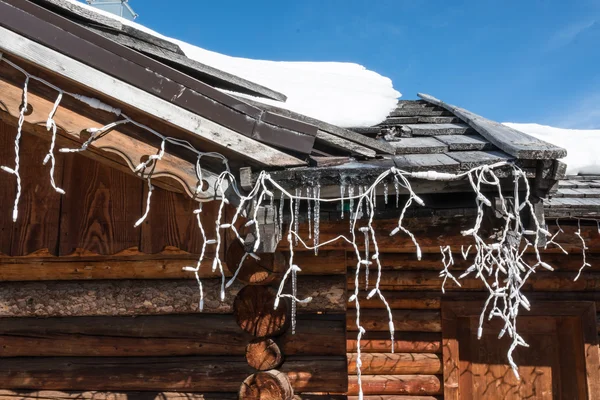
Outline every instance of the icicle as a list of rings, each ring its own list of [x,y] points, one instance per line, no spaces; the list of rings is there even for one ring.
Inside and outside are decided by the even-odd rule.
[[[299,188],[295,188],[294,218],[294,231],[298,236],[299,228],[299,210],[300,202],[299,198],[301,194],[301,192]],[[295,236],[295,243],[297,246],[298,242],[298,238],[299,237]]]
[[[356,219],[358,219],[362,218],[362,208],[364,191],[363,187],[359,185],[359,189],[358,196],[359,196],[358,201],[356,208]]]
[[[315,200],[314,211],[314,237],[315,255],[319,254],[318,253],[318,249],[320,232],[320,193],[321,187],[318,182],[315,189],[317,193],[314,193]]]
[[[341,184],[340,185],[340,192],[341,210],[341,219],[344,219],[344,196],[346,187],[343,183]],[[600,226],[599,228],[599,234],[600,232]]]
[[[389,186],[387,182],[385,182],[384,185],[384,200],[386,206],[388,204]]]
[[[307,193],[306,195],[308,199],[307,201],[307,205],[308,209],[307,210],[308,230],[309,235],[308,238],[311,239],[312,237],[311,218],[311,199],[310,201],[311,195],[311,188],[309,185],[307,188]]]

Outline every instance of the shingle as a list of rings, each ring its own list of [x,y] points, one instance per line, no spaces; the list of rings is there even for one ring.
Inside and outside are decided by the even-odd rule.
[[[461,169],[466,170],[474,168],[482,165],[495,163],[496,162],[504,161],[514,159],[506,153],[499,151],[460,151],[458,152],[449,152],[447,155],[460,163]]]
[[[392,157],[395,163],[397,168],[412,171],[425,171],[429,170],[444,171],[457,171],[460,165],[457,161],[444,154],[412,154],[410,155],[405,155]]]
[[[445,144],[434,138],[430,137],[414,137],[412,138],[401,138],[396,141],[390,142],[391,145],[396,148],[396,154],[421,154],[444,153],[449,149]]]
[[[410,129],[413,136],[426,136],[449,135],[455,135],[464,134],[473,130],[468,125],[460,123],[452,123],[450,124],[411,124],[403,125],[404,128]]]
[[[482,137],[478,135],[443,135],[436,138],[447,145],[450,151],[458,151],[481,150],[490,150],[494,148],[492,144]]]

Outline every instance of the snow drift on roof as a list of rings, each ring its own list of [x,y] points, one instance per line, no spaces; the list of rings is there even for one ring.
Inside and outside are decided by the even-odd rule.
[[[572,175],[580,174],[585,175],[596,175],[600,174],[600,130],[584,130],[566,129],[558,128],[536,124],[510,123],[504,124],[545,141],[564,148],[567,150],[567,157],[561,160],[567,164],[567,174]]]
[[[204,49],[185,42],[163,36],[139,24],[73,0],[69,0],[93,11],[150,34],[177,44],[190,59],[235,75],[286,95],[288,99],[285,103],[267,99],[254,99],[261,102],[280,107],[343,127],[363,127],[372,126],[382,122],[395,107],[400,93],[394,89],[391,80],[358,64],[337,62],[283,62],[232,57]]]

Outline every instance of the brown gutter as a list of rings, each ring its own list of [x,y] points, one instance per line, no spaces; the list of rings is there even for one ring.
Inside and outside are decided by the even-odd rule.
[[[26,0],[0,0],[0,25],[18,34],[28,38],[167,101],[244,135],[277,148],[292,150],[297,153],[307,154],[311,152],[317,131],[315,126],[291,119],[277,116],[234,98],[184,74],[135,51],[116,43]]]

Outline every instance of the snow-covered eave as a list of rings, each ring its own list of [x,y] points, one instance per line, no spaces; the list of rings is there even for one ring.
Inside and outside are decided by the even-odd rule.
[[[425,94],[417,94],[420,98],[430,103],[443,108],[451,112],[467,124],[482,136],[501,150],[518,159],[525,159],[554,160],[563,158],[567,156],[567,150],[563,148],[542,140],[506,125],[501,124],[478,115],[467,110],[444,102],[432,96]]]
[[[287,96],[286,103],[266,98],[259,100],[341,127],[364,127],[376,125],[385,119],[391,110],[395,108],[400,93],[394,89],[391,80],[355,63],[327,62],[298,62],[255,60],[229,56],[204,49],[185,42],[163,36],[140,24],[124,19],[73,0],[43,0],[77,15],[83,11],[87,19],[97,24],[102,24],[125,33],[133,32],[177,45],[189,60],[231,75]]]

